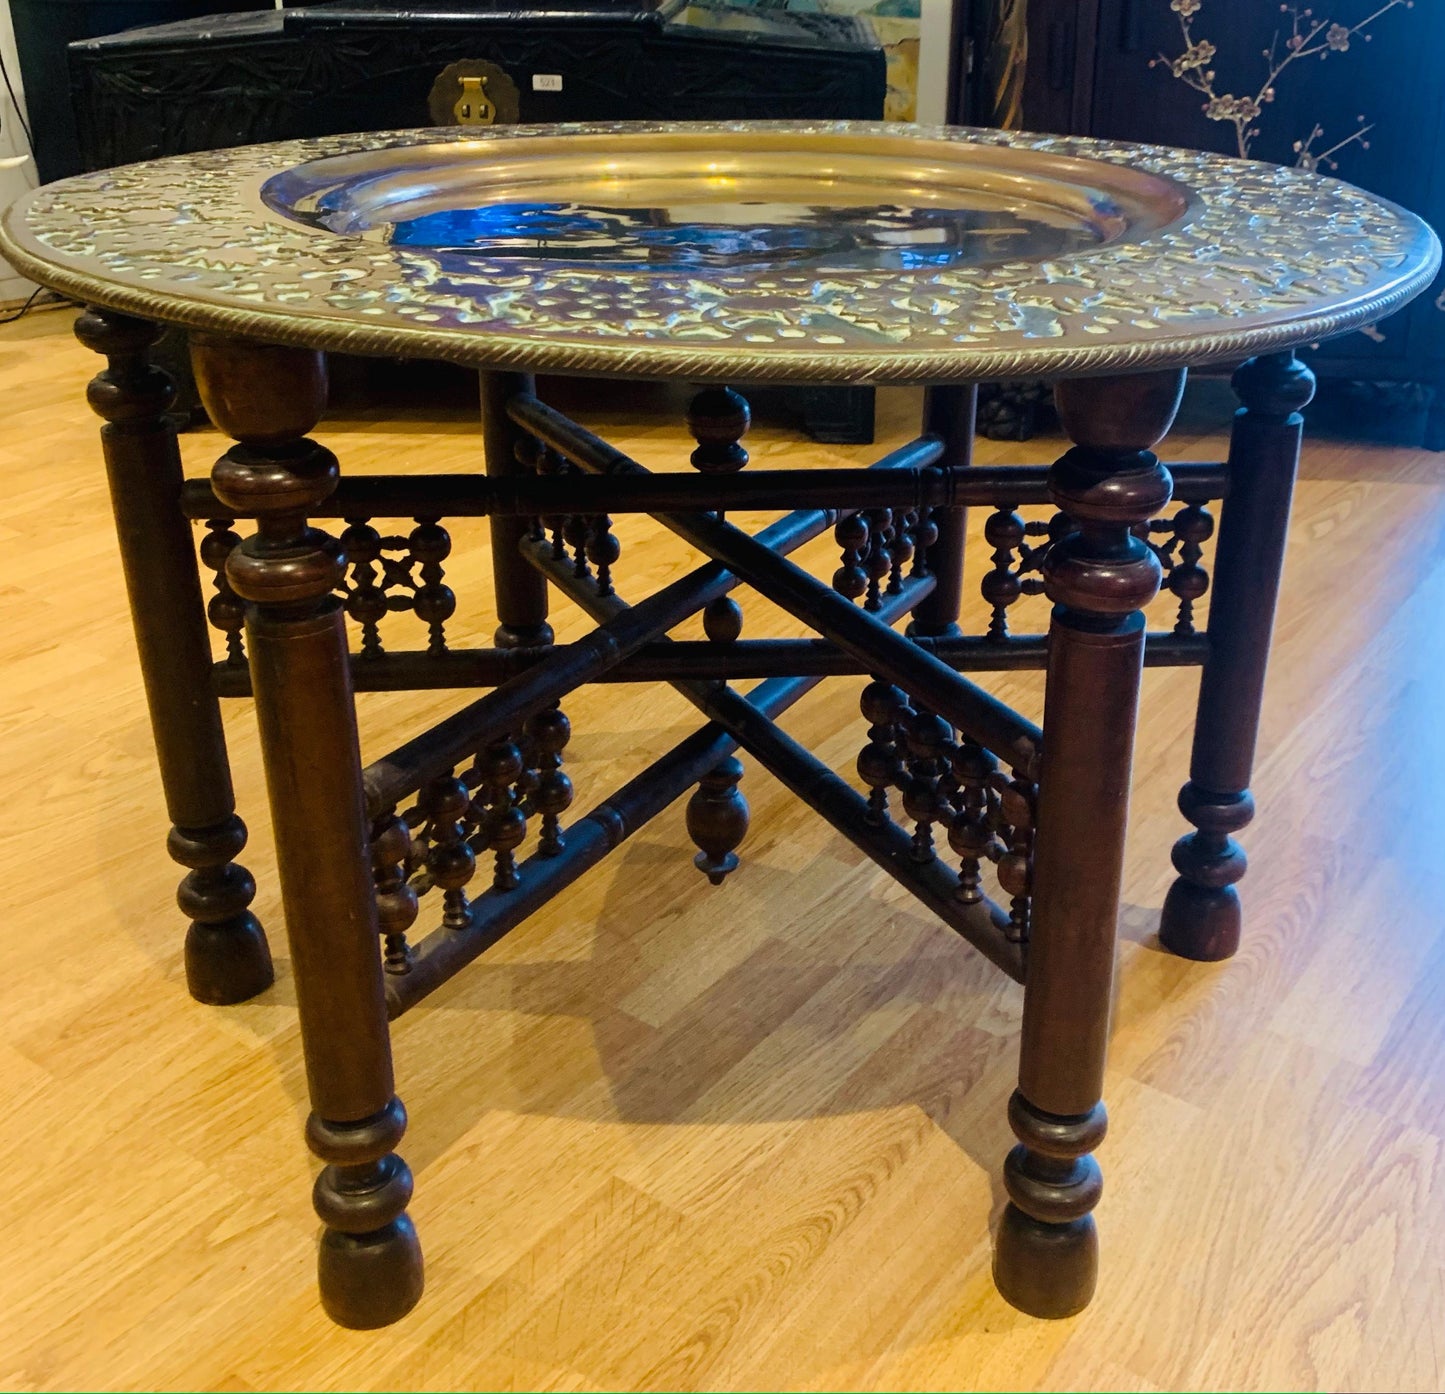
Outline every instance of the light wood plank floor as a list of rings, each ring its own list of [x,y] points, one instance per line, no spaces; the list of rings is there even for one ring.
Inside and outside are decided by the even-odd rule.
[[[207,1010],[185,996],[162,810],[84,383],[96,362],[70,339],[68,314],[43,314],[0,331],[3,739],[5,963],[0,1072],[4,1099],[0,1383],[6,1388],[1440,1388],[1445,1375],[1445,744],[1438,693],[1445,655],[1445,459],[1411,451],[1315,444],[1306,459],[1262,740],[1244,952],[1227,966],[1180,963],[1155,942],[1197,680],[1189,672],[1150,673],[1137,763],[1106,1145],[1102,1288],[1091,1310],[1064,1324],[1028,1321],[998,1300],[987,1276],[1020,995],[755,768],[744,782],[755,813],[741,871],[715,892],[695,872],[678,805],[395,1030],[429,1283],[424,1304],[395,1329],[363,1335],[332,1328],[315,1301],[304,1085],[251,710],[228,706],[237,784],[281,977],[255,1004]],[[669,691],[612,686],[575,698],[572,770],[584,809],[695,721]],[[441,422],[334,420],[321,433],[350,469],[473,468],[477,436],[463,413]],[[818,690],[785,724],[843,770],[863,740],[853,681]],[[598,419],[646,462],[679,464],[679,430],[633,392]],[[640,595],[693,560],[648,524],[629,524],[618,579],[623,594]],[[437,694],[363,699],[364,740],[373,753],[460,702]],[[481,529],[457,526],[458,641],[490,634]],[[883,395],[884,444],[910,429],[916,397]],[[1187,423],[1169,449],[1196,459],[1220,449]],[[188,466],[203,471],[221,446],[209,432],[185,439]],[[790,633],[785,620],[750,600],[748,633]],[[1047,458],[1056,443],[985,448],[986,459]],[[788,430],[759,428],[757,458],[798,447]],[[1036,678],[997,682],[1007,699],[1037,709]],[[810,448],[810,459],[857,459],[872,452]],[[831,570],[836,553],[822,543],[807,558]]]

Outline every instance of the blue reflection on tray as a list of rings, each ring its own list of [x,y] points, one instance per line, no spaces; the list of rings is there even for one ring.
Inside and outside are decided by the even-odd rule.
[[[393,224],[389,237],[392,244],[429,250],[672,270],[788,263],[869,269],[911,269],[1024,257],[1053,257],[1099,245],[1098,230],[1072,221],[1057,225],[998,210],[910,208],[889,205],[849,208],[764,203],[704,204],[685,209],[609,208],[566,202],[536,202],[442,210]]]

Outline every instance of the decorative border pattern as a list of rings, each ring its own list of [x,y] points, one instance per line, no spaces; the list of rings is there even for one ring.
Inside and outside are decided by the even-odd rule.
[[[1439,266],[1440,243],[1419,218],[1351,186],[1302,171],[1168,148],[1006,132],[860,122],[709,124],[745,147],[750,132],[905,137],[1000,146],[1125,165],[1177,180],[1199,199],[1195,215],[1150,237],[1042,262],[1023,260],[912,271],[711,270],[684,274],[468,257],[464,277],[424,251],[320,231],[264,210],[255,191],[269,177],[321,156],[477,137],[477,132],[427,130],[304,140],[173,158],[77,177],[35,191],[10,209],[0,230],[0,250],[27,276],[77,299],[148,318],[272,341],[354,353],[445,359],[473,366],[616,376],[747,382],[901,383],[1134,371],[1225,361],[1299,346],[1382,319],[1428,285]],[[497,128],[481,138],[507,140],[529,135],[661,133],[665,124],[620,124]]]

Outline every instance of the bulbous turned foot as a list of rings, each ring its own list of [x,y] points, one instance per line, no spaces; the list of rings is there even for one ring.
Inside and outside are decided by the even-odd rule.
[[[312,1113],[306,1129],[311,1151],[328,1163],[318,1175],[313,1192],[313,1204],[324,1225],[318,1252],[319,1286],[324,1309],[340,1325],[363,1330],[385,1326],[403,1317],[421,1298],[424,1282],[422,1253],[412,1221],[405,1212],[414,1188],[410,1169],[393,1150],[404,1134],[407,1114],[395,1096],[385,1109],[359,1122],[329,1122]]]
[[[1030,1316],[1042,1319],[1061,1319],[1075,1315],[1089,1305],[1095,1290],[1098,1271],[1098,1236],[1092,1214],[1064,1224],[1041,1223],[1011,1204],[1006,1205],[997,1237],[993,1270],[994,1282],[1001,1296],[1012,1306]]]
[[[1016,1091],[1009,1103],[1009,1122],[1019,1142],[1006,1159],[1003,1180],[1009,1198],[996,1239],[994,1277],[999,1292],[1011,1305],[1031,1316],[1046,1319],[1067,1318],[1082,1310],[1093,1297],[1098,1273],[1098,1238],[1092,1212],[1102,1192],[1102,1175],[1091,1153],[1104,1136],[1108,1121],[1102,1104],[1085,1114],[1066,1117],[1041,1112]]]
[[[249,1000],[274,984],[274,968],[262,925],[248,910],[234,919],[218,924],[192,922],[185,937],[184,958],[188,990],[195,1000],[208,1005],[232,1005]]]
[[[328,1229],[323,1232],[318,1253],[318,1272],[321,1300],[326,1313],[339,1325],[354,1329],[373,1329],[390,1325],[405,1316],[420,1300],[424,1287],[424,1269],[421,1249],[413,1222],[405,1213],[390,1224],[371,1233],[351,1234]]]
[[[1159,927],[1159,943],[1172,954],[1194,961],[1216,962],[1228,959],[1236,953],[1241,942],[1242,908],[1239,895],[1233,886],[1217,887],[1200,886],[1182,878],[1175,881],[1166,895]]]
[[[244,848],[247,837],[245,824],[235,815],[207,829],[172,828],[167,845],[172,859],[191,869],[178,888],[177,903],[191,921],[185,941],[184,958],[189,991],[195,1000],[210,1005],[231,1005],[248,1000],[271,986],[275,979],[272,961],[262,926],[248,908],[257,890],[251,873],[233,860]]]
[[[1245,874],[1248,862],[1243,850],[1230,835],[1248,825],[1254,814],[1254,804],[1249,792],[1216,793],[1189,782],[1179,795],[1179,808],[1198,830],[1178,840],[1172,851],[1172,862],[1180,875],[1167,894],[1161,917],[1159,937],[1162,946],[1179,956],[1195,961],[1214,962],[1230,958],[1239,948],[1242,923],[1241,901],[1235,885]]]

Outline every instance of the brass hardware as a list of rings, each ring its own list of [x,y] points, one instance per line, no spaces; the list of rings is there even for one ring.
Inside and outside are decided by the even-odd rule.
[[[467,75],[460,78],[462,93],[453,108],[456,124],[466,126],[488,126],[495,123],[497,114],[496,106],[486,94],[487,77],[483,75]]]
[[[515,124],[520,118],[520,96],[518,87],[511,77],[495,63],[474,59],[455,62],[447,66],[437,77],[429,95],[428,108],[433,125],[473,128]]]

